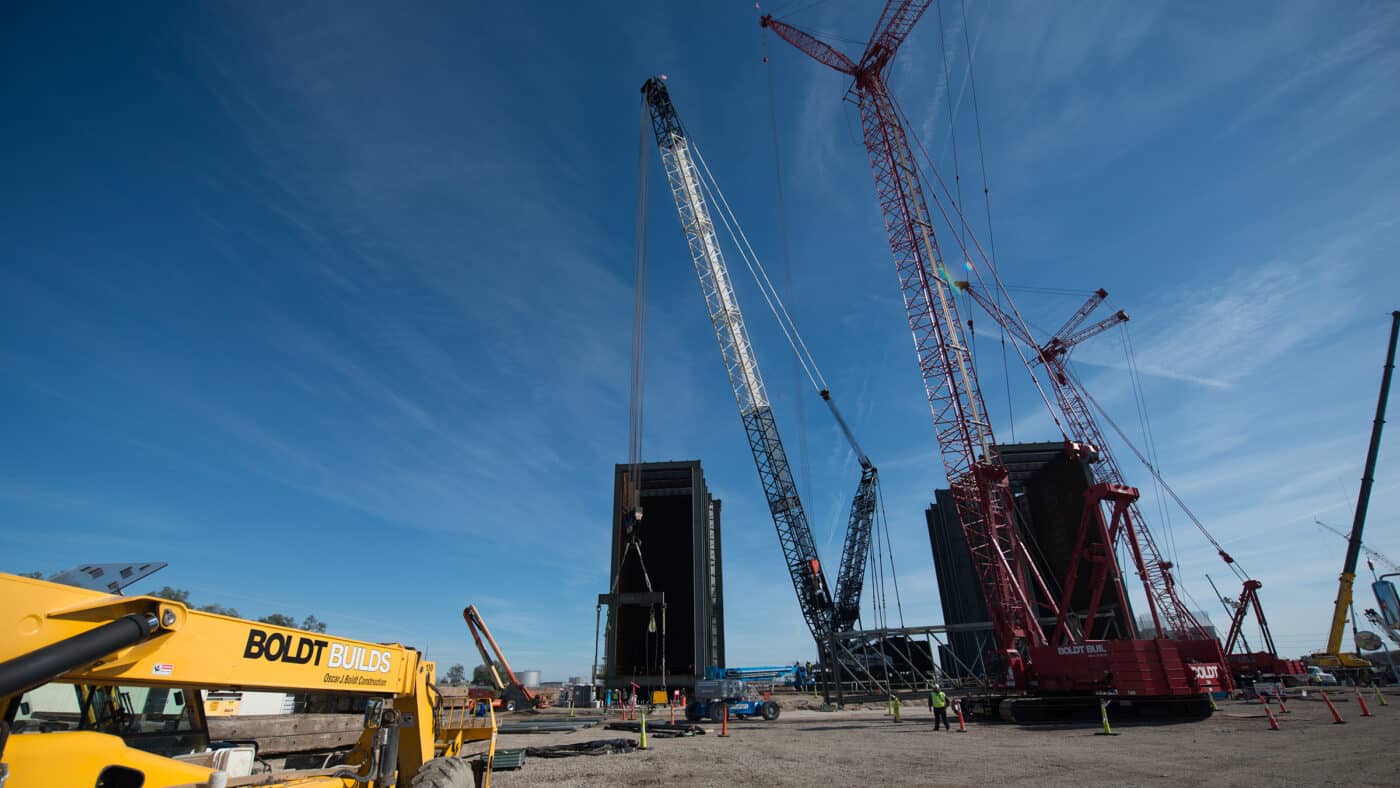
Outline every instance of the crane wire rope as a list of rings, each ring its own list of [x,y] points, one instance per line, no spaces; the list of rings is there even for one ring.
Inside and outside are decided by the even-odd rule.
[[[1390,559],[1383,554],[1375,550],[1368,546],[1363,542],[1360,546],[1361,551],[1367,554],[1368,557],[1380,562],[1391,569],[1394,572],[1400,572],[1400,565]],[[1350,537],[1349,534],[1326,523],[1321,520],[1314,518],[1314,524],[1336,535],[1342,539],[1349,541]]]
[[[718,213],[722,223],[754,280],[771,312],[778,321],[780,329],[798,357],[802,367],[812,385],[819,391],[827,389],[826,382],[808,348],[792,320],[781,298],[757,256],[706,162],[699,148],[692,137],[689,141],[690,148],[701,167],[701,185],[704,192],[719,209]]]
[[[769,56],[768,29],[761,27],[761,33],[768,97],[774,168],[774,176],[778,208],[785,291],[790,303],[794,296],[790,250],[781,165],[780,145],[772,65]],[[798,425],[799,457],[806,500],[812,500],[810,459],[804,399],[801,395],[800,376],[797,363],[791,364],[793,396]]]
[[[1221,603],[1231,624],[1231,630],[1233,630],[1235,616],[1239,607],[1244,604],[1245,600],[1242,595],[1238,600],[1227,597],[1221,592],[1207,572],[1205,576],[1213,591]],[[1239,632],[1238,637],[1243,648],[1241,653],[1247,654],[1253,651],[1249,644],[1248,637],[1242,626]],[[1222,642],[1222,646],[1228,645]]]
[[[877,528],[872,535],[875,543],[867,558],[869,575],[871,579],[871,586],[872,617],[877,629],[885,628],[887,622],[886,607],[883,580],[883,557],[881,551],[881,535]]]
[[[975,76],[974,51],[970,40],[965,0],[959,0],[963,36],[967,61],[968,77],[974,117],[979,158],[990,257],[993,267],[997,265],[995,241],[990,203],[990,191],[982,129],[980,121],[980,107],[977,95]],[[1010,370],[1007,357],[1005,327],[999,324],[1000,330],[1000,342],[1008,412],[1008,422],[1010,426],[1012,441],[1015,442],[1015,421],[1010,379]],[[994,295],[997,308],[1001,308],[1002,291],[998,290]]]
[[[647,215],[649,184],[648,108],[644,97],[641,103],[638,155],[638,179],[635,234],[634,292],[631,371],[629,398],[628,494],[627,503],[633,516],[640,512],[640,493],[639,474],[641,465],[644,400],[644,335],[648,238]]]
[[[1115,432],[1123,443],[1137,458],[1187,516],[1241,581],[1248,579],[1249,575],[1243,571],[1243,567],[1230,555],[1162,476],[1156,467],[1148,458],[1131,440],[1126,433],[1082,384],[1073,371],[1067,369],[1067,373],[1080,389],[1086,399]]]
[[[937,185],[946,196],[950,195],[949,189],[920,139],[899,102],[890,93],[889,100],[908,136],[913,139]],[[1064,425],[1057,414],[1023,350],[1016,343],[1012,343],[1052,421],[1064,439],[1069,440]],[[982,248],[975,233],[968,228],[967,236],[978,251],[982,261],[988,269],[997,288],[1003,288],[998,272]],[[958,225],[950,217],[944,204],[945,200],[938,197],[938,189],[930,188],[930,195],[948,227],[955,230]],[[988,288],[981,272],[982,266],[970,266],[970,273],[974,274],[985,291],[996,292],[995,288]],[[954,286],[951,276],[941,261],[929,261],[940,266],[943,270],[933,272],[936,277],[941,274],[950,288]],[[1008,313],[1024,326],[1026,322],[1008,296]],[[971,263],[972,256],[969,249],[959,243],[964,259]],[[963,226],[968,223],[959,206],[954,205]],[[953,238],[958,241],[958,235],[954,231]]]
[[[897,610],[900,628],[905,627],[902,607],[902,603],[889,533],[888,520],[885,510],[884,497],[877,477],[876,482],[876,500],[879,506],[880,524],[884,529],[886,546],[889,557],[891,583],[894,589]]]
[[[1074,289],[1042,287],[1019,285],[1003,285],[1007,291],[1012,291],[1029,293],[1073,297],[1082,299],[1092,294],[1092,291]]]
[[[956,118],[952,94],[952,87],[942,10],[942,2],[936,4],[936,12],[940,34],[940,48],[944,79],[944,90],[948,113],[951,149],[954,171],[955,193],[955,208],[961,213],[962,205],[960,167],[956,138]],[[959,243],[960,248],[966,248],[966,225],[960,229],[962,237]]]
[[[644,404],[644,335],[648,238],[647,216],[649,184],[648,108],[644,97],[640,106],[638,161],[638,180],[635,235],[634,288],[631,376],[629,390],[628,467],[625,509],[619,527],[623,529],[627,538],[617,563],[618,571],[611,579],[610,591],[615,597],[621,588],[622,572],[628,556],[634,551],[646,590],[650,594],[654,590],[646,566],[636,528],[642,517],[640,501],[640,467],[641,463]],[[664,611],[663,607],[663,631],[658,635],[655,625],[655,603],[649,606],[648,637],[644,639],[644,663],[649,666],[653,639],[658,640],[661,672],[665,674]],[[595,675],[597,660],[598,642],[597,619],[601,614],[601,601],[595,616]],[[613,625],[613,610],[611,606],[606,629],[610,631]]]
[[[955,193],[954,206],[958,211],[962,210],[960,163],[956,136],[957,116],[953,100],[951,76],[941,2],[936,4],[936,11],[940,36],[940,49],[944,91],[947,108],[947,115],[954,176]],[[977,359],[977,350],[974,321],[971,317],[971,294],[964,293],[964,307],[968,317],[966,321],[969,333],[968,347],[974,372],[978,370]],[[954,233],[960,233],[959,248],[965,248],[967,227],[954,229]]]
[[[806,342],[798,330],[787,306],[768,274],[744,229],[695,140],[691,138],[688,143],[699,165],[700,183],[703,193],[717,208],[721,223],[763,298],[805,374],[818,393],[829,392],[829,386]],[[773,119],[775,157],[775,168],[779,167],[779,149],[776,122],[776,112],[771,85],[771,68],[770,64],[770,112]],[[884,596],[883,569],[873,585],[878,587],[881,599],[880,608],[884,608]],[[785,218],[785,210],[781,203],[782,195],[780,169],[775,169],[779,176],[780,211]],[[784,217],[783,240],[785,258],[787,254],[787,237]],[[902,621],[902,603],[896,586],[896,599]],[[876,499],[883,509],[883,498],[877,487]],[[825,543],[829,543],[832,533],[828,533]]]
[[[692,139],[691,148],[701,166],[701,186],[708,199],[718,207],[721,222],[773,315],[778,322],[781,330],[816,391],[829,398],[829,387],[805,341],[798,330],[785,304],[773,284],[733,210],[699,149]],[[836,520],[832,520],[823,544],[830,544],[836,529]],[[867,459],[852,440],[852,452],[863,462]]]
[[[699,177],[702,192],[717,208],[721,223],[755,283],[812,385],[820,393],[828,390],[827,383],[808,347],[798,331],[782,299],[727,200],[698,146],[690,139],[690,149],[700,164]],[[829,545],[836,532],[836,520],[831,520],[822,544]]]
[[[1127,323],[1120,323],[1121,337],[1128,363],[1130,382],[1146,446],[1147,454],[1155,465],[1160,465],[1140,372]],[[1165,526],[1168,546],[1173,562],[1180,566],[1174,526],[1158,481],[1154,477],[1153,486],[1158,512]]]
[[[829,386],[807,344],[798,330],[782,298],[770,278],[699,147],[691,138],[690,148],[699,164],[700,185],[707,199],[717,207],[721,223],[759,290],[793,352],[814,388],[819,394],[825,392],[829,395]],[[836,529],[834,519],[824,542],[829,545]],[[857,447],[851,445],[852,453],[858,453]],[[877,501],[881,498],[877,491]]]
[[[978,240],[960,206],[953,204],[966,234],[960,239],[956,231],[958,224],[953,222],[944,204],[952,201],[951,193],[919,136],[913,129],[907,115],[895,97],[889,93],[889,99],[907,136],[912,137],[929,172],[933,175],[937,188],[930,188],[930,195],[948,227],[953,230],[953,237],[958,243],[969,272],[975,276],[984,291],[1000,292],[1004,289],[997,270]],[[1064,439],[1069,440],[1064,426],[1022,348],[1016,343],[1012,343],[1050,418]],[[969,237],[996,283],[997,288],[988,288],[981,274],[981,266],[971,266],[972,254],[965,241]],[[1022,536],[1028,541],[1043,565],[1049,565],[1038,541],[1028,530]],[[1025,321],[1008,295],[1009,314],[1021,323],[1023,332],[1030,333]],[[1047,576],[1046,581],[1052,593],[1057,597],[1063,592],[1053,576]],[[942,261],[932,261],[942,267],[942,272],[934,271],[935,275],[942,274],[949,287],[953,287],[952,278]],[[945,199],[939,199],[940,187]]]

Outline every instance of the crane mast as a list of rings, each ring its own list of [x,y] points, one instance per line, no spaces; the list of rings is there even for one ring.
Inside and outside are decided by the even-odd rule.
[[[663,81],[653,77],[642,86],[661,158],[700,285],[789,572],[806,623],[820,647],[832,628],[832,599],[765,388],[704,196],[704,187],[687,138]]]

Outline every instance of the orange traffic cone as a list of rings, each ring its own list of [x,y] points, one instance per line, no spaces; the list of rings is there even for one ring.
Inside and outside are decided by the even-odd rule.
[[[1367,704],[1363,695],[1358,687],[1356,691],[1356,695],[1361,711],[1361,717],[1368,717],[1373,716],[1370,712]]]
[[[1278,701],[1279,709],[1280,713],[1285,714],[1290,713],[1285,703],[1285,698],[1281,690],[1276,696]]]
[[[1319,692],[1322,695],[1323,699],[1332,715],[1334,724],[1345,724],[1345,719],[1344,721],[1324,689]]]
[[[728,737],[727,728],[728,712],[727,703],[723,707],[721,721],[722,726],[721,730],[720,737]]]
[[[1269,722],[1270,730],[1280,730],[1280,728],[1272,710],[1261,695],[1261,701],[1265,709]]]
[[[961,701],[955,702],[955,709],[959,723],[959,727],[958,732],[966,732],[964,716],[961,706]]]

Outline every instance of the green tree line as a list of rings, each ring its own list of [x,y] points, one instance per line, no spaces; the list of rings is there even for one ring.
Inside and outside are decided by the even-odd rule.
[[[201,611],[232,617],[242,617],[235,608],[227,607],[214,603],[202,605],[193,605],[190,600],[190,591],[163,585],[161,589],[148,592],[147,596],[154,596],[177,602]],[[303,630],[308,632],[323,633],[327,632],[327,625],[312,613],[301,619],[300,624],[293,615],[277,612],[255,619],[260,623]],[[19,573],[20,576],[38,579],[45,579],[45,573],[37,571]]]
[[[242,617],[235,608],[227,607],[214,603],[202,605],[192,605],[189,590],[165,586],[158,590],[148,592],[148,596],[154,596],[181,603],[201,611],[233,617]],[[327,631],[327,625],[313,614],[305,616],[298,625],[296,618],[288,614],[278,612],[255,619],[259,622],[277,626],[299,629],[311,632],[323,633]]]

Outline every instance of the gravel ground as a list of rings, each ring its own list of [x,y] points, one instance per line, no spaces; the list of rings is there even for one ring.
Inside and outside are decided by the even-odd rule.
[[[736,785],[896,785],[981,782],[1051,785],[1398,785],[1400,774],[1393,761],[1400,744],[1400,694],[1382,708],[1368,697],[1374,718],[1361,718],[1354,696],[1335,699],[1347,725],[1335,725],[1317,695],[1289,702],[1290,714],[1277,714],[1282,730],[1271,731],[1259,703],[1221,702],[1219,712],[1206,722],[1156,726],[1118,726],[1113,737],[1095,735],[1096,727],[1025,727],[991,723],[970,725],[967,733],[932,732],[930,715],[923,706],[906,705],[902,723],[895,723],[881,708],[825,712],[785,707],[780,720],[732,722],[728,739],[718,737],[719,726],[706,724],[707,736],[649,740],[650,750],[627,754],[556,759],[528,758],[522,771],[495,773],[492,783],[499,788],[545,784],[558,787],[695,785],[732,787]],[[635,734],[604,730],[601,725],[571,733],[501,736],[498,748],[510,748],[570,743],[606,738],[636,738]],[[548,719],[563,718],[567,712],[551,710],[540,715]]]

